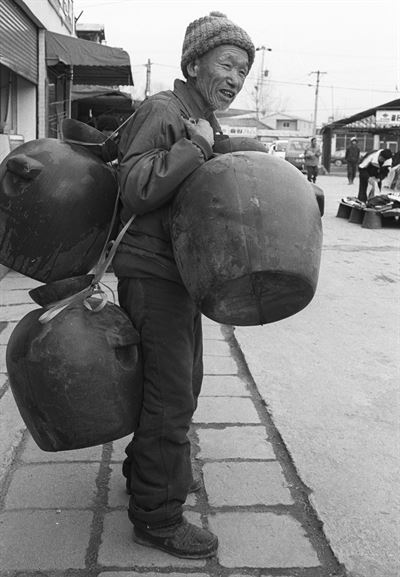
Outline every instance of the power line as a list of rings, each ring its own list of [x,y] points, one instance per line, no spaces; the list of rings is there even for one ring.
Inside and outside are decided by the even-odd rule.
[[[400,90],[389,90],[366,88],[352,87],[336,85],[329,85],[320,84],[320,89],[324,88],[346,90],[362,92],[387,93],[399,94]],[[273,79],[269,78],[267,82],[278,84],[297,86],[313,87],[314,85],[310,83],[303,82],[298,82],[278,80]],[[151,63],[156,66],[173,69],[180,72],[180,68],[177,66],[165,64],[154,62]],[[247,80],[257,81],[257,77],[253,75],[248,75],[246,79]],[[134,65],[137,66],[146,66],[146,63],[141,65]]]

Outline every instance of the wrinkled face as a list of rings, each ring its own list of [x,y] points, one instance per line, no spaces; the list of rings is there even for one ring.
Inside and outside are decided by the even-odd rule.
[[[249,69],[249,64],[247,52],[241,48],[231,45],[221,45],[209,51],[204,55],[188,65],[187,69],[189,76],[194,82],[197,89],[207,104],[214,110],[224,110],[228,108],[242,88]]]

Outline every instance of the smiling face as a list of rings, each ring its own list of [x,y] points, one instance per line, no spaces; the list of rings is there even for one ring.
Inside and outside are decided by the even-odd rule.
[[[193,82],[196,88],[203,98],[206,103],[214,110],[224,110],[228,108],[242,88],[249,69],[248,55],[246,51],[236,46],[230,45],[221,45],[209,51],[204,55],[188,65],[187,70],[189,77]]]

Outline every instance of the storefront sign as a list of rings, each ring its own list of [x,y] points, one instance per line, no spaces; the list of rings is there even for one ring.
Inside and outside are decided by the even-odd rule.
[[[224,133],[230,135],[239,136],[243,136],[256,138],[257,136],[257,128],[255,127],[241,127],[229,126],[221,124],[221,128]]]
[[[400,110],[376,110],[376,127],[400,127]]]

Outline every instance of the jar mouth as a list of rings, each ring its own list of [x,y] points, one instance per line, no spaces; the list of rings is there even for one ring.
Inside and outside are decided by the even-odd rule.
[[[94,274],[87,274],[54,281],[40,286],[30,290],[29,294],[33,301],[40,305],[42,307],[48,306],[61,300],[74,295],[75,294],[90,286],[94,278]]]

